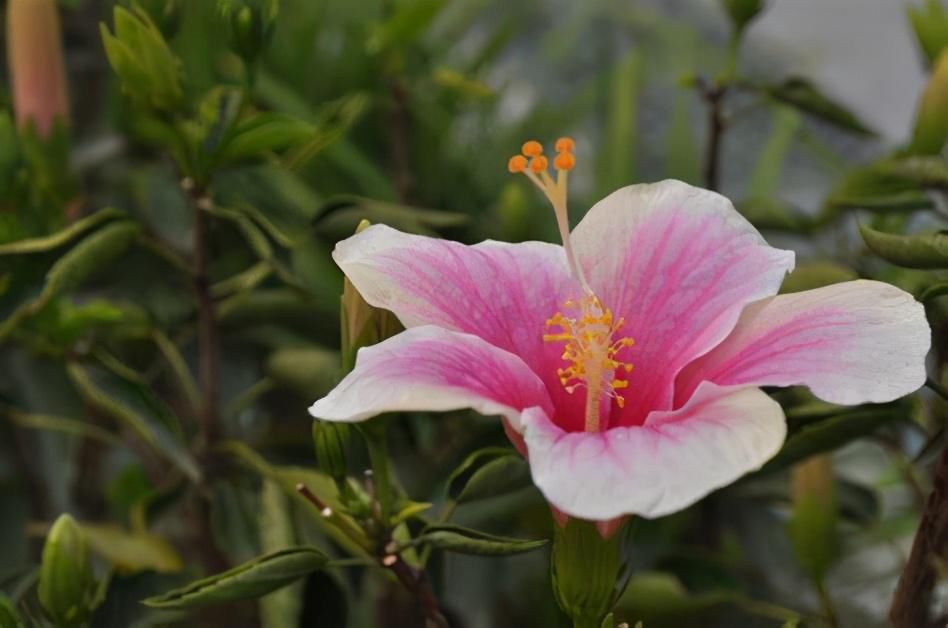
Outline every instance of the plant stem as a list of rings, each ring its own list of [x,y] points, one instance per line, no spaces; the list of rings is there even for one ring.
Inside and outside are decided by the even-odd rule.
[[[727,90],[726,86],[714,84],[704,84],[701,90],[702,95],[708,106],[708,139],[704,169],[704,179],[706,187],[713,191],[718,191],[720,182],[720,163],[723,135],[726,126],[722,109],[722,102]]]
[[[929,618],[933,590],[936,580],[936,573],[933,558],[945,555],[948,550],[948,447],[944,447],[936,466],[932,491],[928,497],[910,555],[903,572],[890,609],[889,618],[895,628],[923,628],[939,624]]]
[[[196,187],[190,191],[195,207],[194,248],[194,283],[198,304],[199,380],[202,394],[200,411],[201,445],[204,451],[210,451],[219,436],[218,412],[219,396],[219,375],[220,363],[218,333],[215,317],[214,304],[211,294],[208,273],[209,251],[208,243],[209,215],[201,207],[207,201],[202,191]]]
[[[424,572],[414,569],[402,560],[401,556],[391,555],[385,557],[382,564],[390,569],[407,590],[414,595],[420,605],[425,618],[425,628],[451,628],[440,608],[434,594],[425,577]]]

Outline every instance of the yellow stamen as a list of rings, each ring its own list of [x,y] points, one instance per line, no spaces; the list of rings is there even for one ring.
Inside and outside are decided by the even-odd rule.
[[[617,392],[629,387],[629,381],[616,377],[622,373],[629,374],[633,367],[630,363],[617,359],[619,352],[635,343],[631,337],[623,337],[613,340],[624,323],[623,319],[614,320],[612,311],[604,306],[589,286],[572,246],[567,207],[568,172],[577,164],[574,153],[575,143],[570,137],[558,138],[555,147],[557,154],[553,160],[555,179],[548,170],[549,162],[540,143],[532,140],[523,144],[520,155],[512,157],[507,164],[511,172],[522,173],[543,192],[553,207],[570,270],[582,289],[581,298],[564,302],[564,308],[580,310],[574,319],[557,312],[545,323],[552,333],[542,335],[545,342],[564,342],[561,358],[569,365],[556,371],[556,376],[569,394],[582,387],[586,389],[584,430],[596,433],[603,428],[600,411],[603,400],[614,399],[620,408],[624,406],[625,398]]]
[[[634,340],[629,337],[614,338],[624,324],[624,319],[614,320],[611,310],[604,307],[595,295],[586,295],[579,303],[580,312],[576,318],[570,318],[557,311],[546,323],[547,327],[559,329],[557,333],[544,334],[543,339],[547,342],[565,342],[562,358],[571,364],[566,368],[558,369],[557,374],[562,385],[570,393],[583,386],[586,390],[584,429],[589,432],[598,432],[602,429],[600,408],[603,397],[615,399],[620,408],[624,406],[625,398],[616,391],[628,388],[630,382],[614,377],[620,372],[630,373],[634,365],[616,358],[621,350],[634,344]],[[567,307],[574,307],[575,303],[566,303]]]

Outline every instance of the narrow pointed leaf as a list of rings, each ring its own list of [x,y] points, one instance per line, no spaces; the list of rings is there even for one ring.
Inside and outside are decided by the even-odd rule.
[[[531,551],[547,544],[547,539],[519,539],[494,535],[454,525],[437,525],[426,528],[424,532],[410,544],[415,545],[428,545],[434,548],[457,553],[484,556],[500,556],[516,554]]]
[[[860,231],[865,242],[869,249],[884,259],[898,266],[920,269],[939,269],[948,268],[948,233],[942,232],[914,235],[902,235],[883,233],[860,224]]]
[[[328,557],[318,549],[311,547],[296,547],[282,550],[257,558],[225,572],[196,581],[184,587],[173,590],[163,595],[146,599],[143,603],[152,608],[169,609],[185,609],[237,600],[257,598],[288,585],[324,567],[328,561]]]

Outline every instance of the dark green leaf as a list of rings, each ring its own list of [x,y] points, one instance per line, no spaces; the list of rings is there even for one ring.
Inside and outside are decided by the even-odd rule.
[[[240,123],[222,149],[219,157],[222,163],[230,163],[261,156],[265,153],[284,149],[306,140],[313,132],[313,126],[306,122],[285,114],[273,112],[259,114],[248,120]]]
[[[182,588],[171,591],[163,595],[146,599],[143,603],[153,608],[170,609],[184,609],[236,600],[257,598],[288,585],[325,566],[329,559],[322,551],[312,547],[296,547],[282,550],[263,556],[222,573],[196,581]]]
[[[485,556],[499,556],[517,554],[534,550],[547,544],[547,539],[527,540],[498,536],[454,525],[434,525],[427,528],[411,542],[411,546],[428,545],[434,548],[458,553]]]
[[[865,242],[869,249],[884,259],[898,266],[920,269],[937,269],[948,268],[948,233],[943,232],[915,235],[899,235],[880,232],[860,224],[860,231]]]
[[[864,408],[842,413],[834,417],[804,426],[788,438],[780,452],[762,468],[761,474],[781,469],[813,455],[835,449],[851,441],[870,434],[883,425],[907,418],[908,408],[903,404]]]
[[[59,247],[98,225],[107,221],[122,217],[126,214],[120,210],[112,208],[105,208],[78,220],[58,232],[46,236],[0,244],[0,256],[5,255],[45,252]]]
[[[459,504],[468,503],[505,494],[530,485],[529,467],[522,456],[506,448],[487,448],[472,453],[452,473],[447,482],[447,496]]]
[[[776,100],[793,106],[806,113],[843,129],[859,135],[872,136],[876,134],[853,113],[835,101],[825,95],[815,86],[806,79],[798,77],[792,77],[780,84],[763,87],[763,91]]]

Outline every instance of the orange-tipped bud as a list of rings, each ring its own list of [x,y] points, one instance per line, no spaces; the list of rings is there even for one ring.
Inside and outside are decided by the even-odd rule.
[[[572,138],[566,137],[561,137],[556,141],[555,146],[555,150],[558,152],[570,152],[574,150],[575,146],[575,142]]]
[[[510,158],[508,162],[508,170],[512,173],[519,173],[524,172],[528,164],[527,158],[522,155],[517,155]]]
[[[522,154],[528,157],[536,157],[542,154],[543,150],[542,146],[538,141],[531,140],[524,143],[522,147]]]
[[[574,168],[576,161],[575,157],[572,153],[563,151],[554,158],[554,167],[558,170],[568,171]]]
[[[530,161],[530,167],[533,172],[538,173],[545,171],[548,167],[548,161],[546,157],[542,155],[538,155]]]

